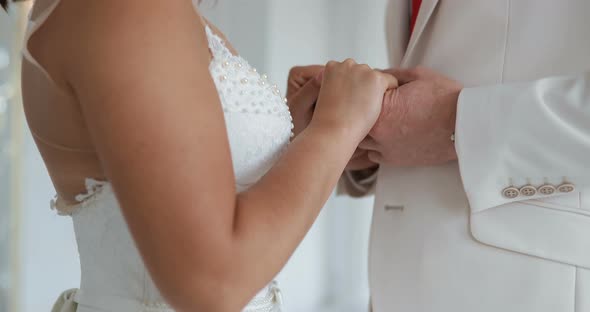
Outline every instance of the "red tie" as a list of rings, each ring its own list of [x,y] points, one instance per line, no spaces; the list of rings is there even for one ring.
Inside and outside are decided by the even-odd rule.
[[[412,12],[410,28],[410,34],[412,34],[416,21],[419,11],[419,10],[421,6],[422,0],[412,0]]]

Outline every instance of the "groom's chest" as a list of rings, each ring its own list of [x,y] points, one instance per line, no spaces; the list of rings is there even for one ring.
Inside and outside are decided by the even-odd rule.
[[[590,41],[587,36],[590,25],[590,1],[580,0],[566,0],[562,1],[544,0],[423,0],[414,30],[406,43],[392,47],[392,55],[399,55],[392,65],[407,67],[422,65],[434,68],[470,86],[522,80],[529,80],[547,76],[576,73],[590,69]],[[396,34],[394,30],[390,36],[401,39],[404,34]],[[410,32],[406,29],[400,28],[398,32]]]

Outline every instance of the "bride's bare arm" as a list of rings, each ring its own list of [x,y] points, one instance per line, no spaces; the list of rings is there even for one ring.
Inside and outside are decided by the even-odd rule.
[[[132,234],[145,262],[161,292],[178,311],[237,311],[278,273],[312,224],[336,183],[357,145],[377,119],[384,90],[394,85],[395,80],[349,61],[329,64],[314,119],[309,127],[293,142],[280,160],[261,181],[245,193],[237,195],[223,113],[214,84],[208,70],[210,60],[205,33],[190,0],[118,0],[84,1],[62,0],[60,14],[70,14],[69,23],[77,26],[62,30],[68,38],[67,55],[63,60],[64,74],[78,98],[104,170],[112,184]]]

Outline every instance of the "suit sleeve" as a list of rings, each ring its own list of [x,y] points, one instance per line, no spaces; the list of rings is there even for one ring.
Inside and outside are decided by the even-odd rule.
[[[469,88],[464,89],[459,96],[456,129],[456,146],[463,183],[472,211],[476,212],[512,202],[562,195],[590,187],[590,72],[575,76],[552,77],[529,82]]]

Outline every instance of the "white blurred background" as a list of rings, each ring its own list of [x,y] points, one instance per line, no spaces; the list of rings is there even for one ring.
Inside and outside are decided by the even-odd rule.
[[[79,265],[71,220],[57,215],[49,209],[49,201],[55,194],[38,152],[25,125],[20,104],[18,80],[19,54],[18,43],[22,34],[22,23],[28,4],[13,5],[10,16],[0,11],[0,312],[32,312],[49,311],[55,299],[63,290],[76,287],[79,283]],[[385,10],[388,0],[361,1],[357,0],[219,0],[213,6],[206,1],[201,7],[205,15],[224,32],[244,57],[279,84],[285,87],[288,70],[295,65],[320,64],[332,59],[341,60],[350,57],[374,67],[387,67],[388,62],[385,39]],[[314,227],[278,278],[284,296],[286,312],[367,311],[369,292],[367,282],[367,255],[369,231],[372,208],[372,198],[357,200],[339,196],[330,200]]]

